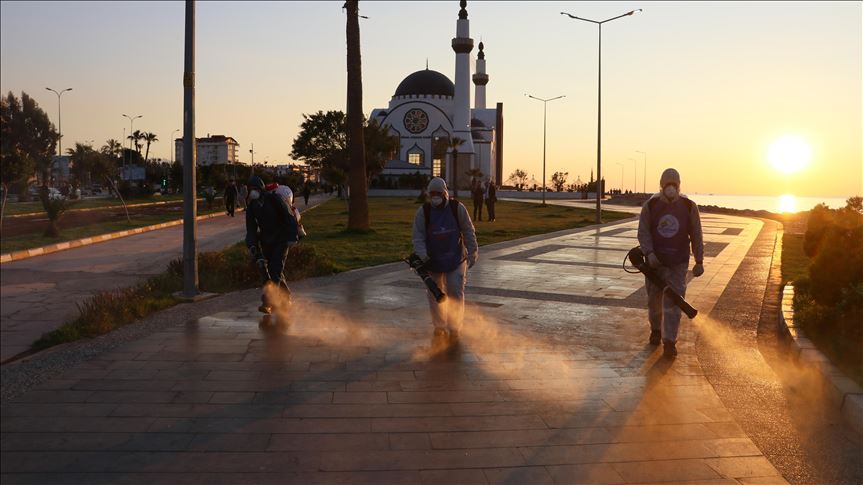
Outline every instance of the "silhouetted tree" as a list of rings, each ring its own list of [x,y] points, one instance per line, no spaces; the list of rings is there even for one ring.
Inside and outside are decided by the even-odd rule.
[[[367,181],[363,127],[361,47],[359,23],[358,0],[348,0],[343,6],[347,9],[346,30],[347,56],[347,112],[348,148],[350,161],[349,182],[351,191],[349,206],[348,229],[352,230],[367,231],[369,227],[369,216],[367,194]]]

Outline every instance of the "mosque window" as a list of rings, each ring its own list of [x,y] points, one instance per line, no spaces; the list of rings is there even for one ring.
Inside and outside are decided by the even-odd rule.
[[[422,153],[414,152],[416,153],[409,153],[408,156],[408,161],[410,164],[417,165],[419,166],[423,164],[422,155]]]
[[[437,158],[433,160],[433,167],[432,174],[434,177],[438,177],[442,176],[442,160],[438,158]]]

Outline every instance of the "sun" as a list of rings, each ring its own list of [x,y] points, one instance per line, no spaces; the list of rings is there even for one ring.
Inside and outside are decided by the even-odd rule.
[[[792,135],[787,135],[773,141],[768,148],[768,159],[775,169],[781,172],[788,174],[797,172],[804,168],[810,162],[811,156],[811,147],[805,140],[798,136]]]

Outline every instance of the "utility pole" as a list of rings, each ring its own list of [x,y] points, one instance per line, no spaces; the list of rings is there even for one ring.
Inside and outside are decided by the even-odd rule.
[[[183,169],[184,173],[183,182],[183,204],[184,208],[183,227],[183,297],[188,298],[194,298],[198,293],[198,269],[196,243],[196,175],[195,122],[195,0],[185,0],[185,54],[183,84],[184,90]]]

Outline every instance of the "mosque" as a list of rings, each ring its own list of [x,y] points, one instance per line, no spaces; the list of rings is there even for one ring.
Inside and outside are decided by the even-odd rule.
[[[457,23],[456,37],[452,39],[452,48],[455,53],[455,83],[442,73],[427,68],[406,76],[397,87],[387,107],[372,110],[370,118],[377,121],[380,126],[388,126],[391,134],[399,139],[399,150],[397,159],[387,161],[381,176],[392,177],[419,172],[431,176],[442,176],[451,187],[455,181],[453,177],[458,172],[458,188],[466,188],[470,178],[465,172],[476,168],[483,174],[482,179],[501,183],[503,172],[503,104],[498,102],[494,108],[486,108],[486,87],[488,80],[483,42],[479,43],[474,73],[471,77],[470,54],[474,46],[469,30],[469,23],[465,0],[461,0]],[[470,95],[471,79],[475,90],[473,109]]]

